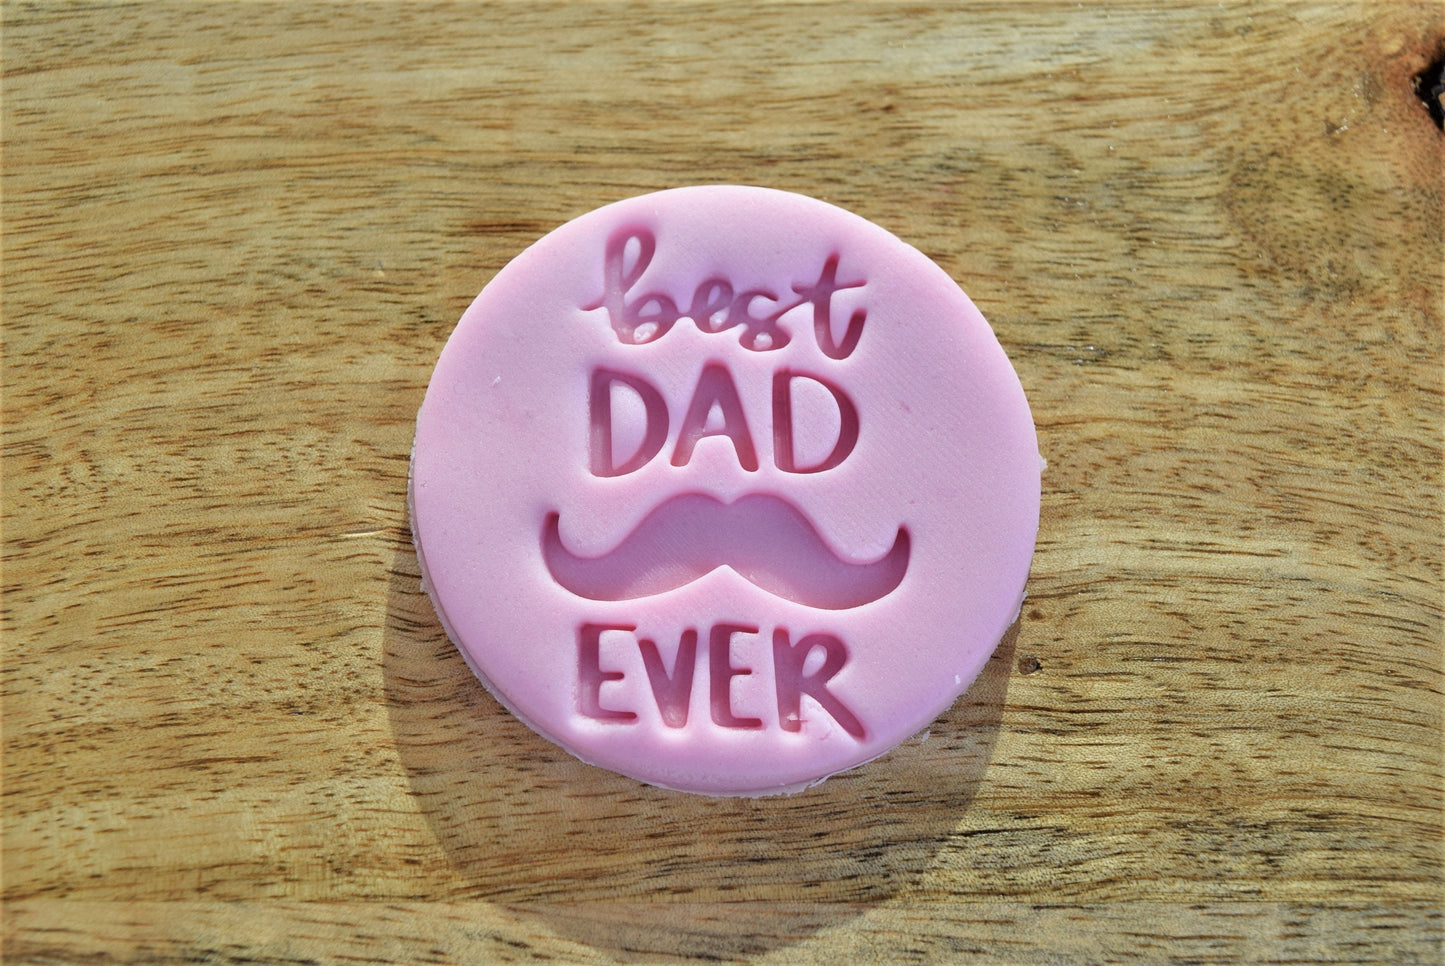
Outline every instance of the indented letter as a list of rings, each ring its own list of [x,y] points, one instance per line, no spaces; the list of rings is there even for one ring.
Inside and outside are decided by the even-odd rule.
[[[604,671],[600,665],[600,641],[602,633],[608,631],[635,631],[635,625],[607,625],[587,623],[580,626],[578,634],[579,666],[579,684],[578,701],[580,714],[597,720],[615,722],[629,722],[637,720],[635,712],[606,709],[601,706],[600,691],[604,682],[623,680],[624,674],[620,671]]]
[[[860,720],[826,687],[828,681],[840,671],[847,659],[847,648],[840,639],[832,635],[819,633],[805,636],[795,646],[790,643],[788,631],[780,627],[775,629],[773,637],[774,669],[780,726],[786,731],[797,732],[802,729],[801,695],[808,694],[842,726],[845,731],[856,739],[862,740],[865,732]],[[824,652],[823,664],[815,672],[804,675],[803,670],[809,654],[814,648],[822,648]]]
[[[683,728],[687,722],[697,649],[698,633],[694,628],[682,632],[672,674],[668,674],[655,641],[639,638],[639,645],[652,689],[663,723],[669,728]]]
[[[714,277],[703,281],[696,287],[688,313],[700,331],[708,333],[720,332],[736,322],[727,310],[731,307],[734,293],[730,283],[726,278]]]
[[[755,316],[750,312],[754,301],[772,302],[775,306],[779,300],[773,293],[759,288],[742,292],[733,299],[724,328],[740,325],[744,326],[744,331],[740,337],[739,344],[748,349],[756,351],[769,351],[785,347],[790,340],[788,333],[777,325],[778,319],[793,305],[763,316]]]
[[[589,393],[590,439],[590,469],[594,476],[605,477],[622,476],[638,470],[658,454],[665,443],[668,429],[668,416],[665,403],[659,390],[643,378],[604,368],[597,368],[591,374]],[[643,403],[645,424],[644,435],[635,452],[620,464],[614,463],[613,430],[613,387],[619,383],[637,394]]]
[[[849,321],[841,341],[835,341],[832,332],[830,300],[834,292],[844,289],[861,287],[865,282],[839,283],[835,280],[840,256],[834,253],[827,259],[817,282],[812,286],[795,284],[792,289],[815,307],[813,315],[815,336],[820,350],[831,359],[841,360],[852,354],[861,336],[867,313],[861,309],[854,312]]]
[[[783,369],[775,372],[773,386],[773,414],[774,460],[778,468],[785,472],[804,474],[817,473],[837,467],[850,455],[857,442],[859,434],[859,421],[856,407],[840,388],[823,378]],[[795,435],[792,402],[792,382],[796,379],[807,379],[820,385],[829,392],[838,408],[840,420],[838,436],[829,454],[821,461],[811,466],[798,466],[795,453]]]
[[[626,227],[615,232],[608,240],[604,255],[604,292],[597,301],[582,307],[588,311],[605,306],[610,323],[621,342],[631,345],[649,343],[666,334],[679,318],[677,308],[670,296],[660,293],[650,293],[629,304],[626,298],[628,291],[639,281],[653,258],[656,248],[655,236],[647,229],[640,227]],[[625,264],[628,249],[632,242],[637,242],[637,256],[630,269]]]
[[[735,634],[753,634],[758,631],[758,627],[732,624],[717,624],[711,630],[709,639],[710,695],[712,719],[715,724],[724,727],[747,730],[754,730],[763,728],[763,720],[756,718],[739,718],[734,715],[731,704],[731,678],[751,675],[751,668],[732,666],[730,653],[731,637]]]
[[[699,440],[708,435],[724,435],[732,440],[740,466],[747,471],[756,471],[759,467],[755,447],[749,431],[736,386],[727,369],[719,363],[710,363],[703,369],[687,412],[683,418],[676,447],[671,461],[673,466],[683,466],[688,463]],[[723,421],[721,429],[708,430],[707,424],[714,407],[720,411]]]

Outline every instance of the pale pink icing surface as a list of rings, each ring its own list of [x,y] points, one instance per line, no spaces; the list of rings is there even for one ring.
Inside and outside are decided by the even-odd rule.
[[[490,691],[529,726],[584,760],[660,786],[715,795],[755,795],[796,790],[879,755],[928,725],[974,680],[1019,610],[1037,532],[1041,466],[1033,424],[1020,383],[988,324],[958,286],[928,258],[875,224],[815,199],[763,188],[711,186],[673,189],[605,206],[554,230],[504,268],[469,307],[443,350],[420,411],[412,467],[412,521],[425,584],[452,639]]]

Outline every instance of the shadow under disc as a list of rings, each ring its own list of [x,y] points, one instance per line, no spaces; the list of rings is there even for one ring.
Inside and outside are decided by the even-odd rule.
[[[1008,686],[1019,624],[1012,626],[971,688],[922,735],[909,739],[884,756],[795,795],[752,799],[712,798],[655,788],[577,760],[518,721],[481,686],[443,630],[420,583],[416,556],[408,540],[394,555],[384,638],[384,686],[391,724],[412,791],[456,875],[430,897],[438,899],[485,899],[540,918],[557,934],[625,956],[752,956],[845,921],[917,882],[960,823],[992,757]],[[655,904],[727,904],[747,914],[713,921]],[[609,910],[651,908],[642,916]],[[668,948],[654,948],[665,934]]]

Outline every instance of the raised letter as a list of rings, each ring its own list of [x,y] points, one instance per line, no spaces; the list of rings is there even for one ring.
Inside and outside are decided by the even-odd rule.
[[[588,623],[580,626],[578,636],[579,660],[579,685],[578,700],[580,713],[595,720],[618,722],[636,721],[637,715],[630,711],[622,711],[603,708],[600,702],[600,692],[603,682],[622,680],[625,675],[620,671],[603,671],[600,666],[600,637],[604,631],[635,631],[635,625],[605,625]]]
[[[732,712],[730,687],[732,678],[751,675],[751,668],[732,666],[730,652],[730,638],[737,633],[752,634],[758,632],[758,627],[729,624],[717,624],[711,630],[709,639],[710,693],[712,721],[719,726],[738,729],[754,730],[763,728],[763,720],[756,718],[738,718]]]
[[[671,461],[673,466],[684,466],[691,458],[696,444],[703,436],[724,435],[732,440],[741,467],[747,471],[756,471],[759,467],[756,451],[750,435],[736,387],[727,369],[720,364],[712,363],[704,367],[686,414],[683,418],[676,447]],[[723,428],[709,431],[706,424],[715,405],[720,409],[723,420]]]
[[[774,667],[780,725],[785,731],[797,732],[801,730],[801,695],[806,693],[820,705],[854,738],[862,740],[865,733],[861,722],[839,699],[826,688],[826,684],[843,666],[847,659],[847,649],[841,640],[830,634],[811,634],[801,639],[796,646],[791,646],[787,629],[775,628],[773,637]],[[804,675],[803,669],[810,651],[816,647],[824,648],[823,665],[811,674]]]
[[[859,421],[856,408],[839,387],[820,377],[797,373],[784,369],[775,373],[773,387],[773,414],[774,460],[778,468],[785,472],[804,474],[816,473],[834,468],[850,455],[857,442],[859,433]],[[791,389],[792,379],[807,379],[817,383],[830,393],[838,407],[840,417],[839,434],[828,456],[813,466],[798,466],[795,455]]]
[[[669,728],[683,728],[687,722],[698,638],[696,629],[687,629],[682,633],[672,675],[668,675],[657,646],[652,640],[640,639],[639,645],[652,689],[663,723]]]
[[[590,418],[590,469],[594,476],[611,477],[625,475],[639,469],[657,455],[665,443],[668,429],[668,417],[665,403],[659,391],[642,378],[603,368],[593,370],[590,382],[589,402]],[[637,393],[643,402],[645,413],[645,434],[636,451],[619,466],[613,462],[612,385],[620,383]]]

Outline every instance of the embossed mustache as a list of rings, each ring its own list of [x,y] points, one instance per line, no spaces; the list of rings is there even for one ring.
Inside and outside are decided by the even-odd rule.
[[[817,608],[841,610],[878,600],[898,587],[908,567],[911,544],[907,529],[900,527],[892,547],[879,559],[855,564],[835,553],[804,513],[785,500],[769,494],[748,495],[728,505],[702,493],[672,496],[654,509],[613,549],[597,557],[576,557],[561,543],[558,513],[549,513],[540,536],[543,559],[553,578],[568,591],[587,599],[611,601],[628,600],[677,589],[725,565],[752,583],[774,595]]]

